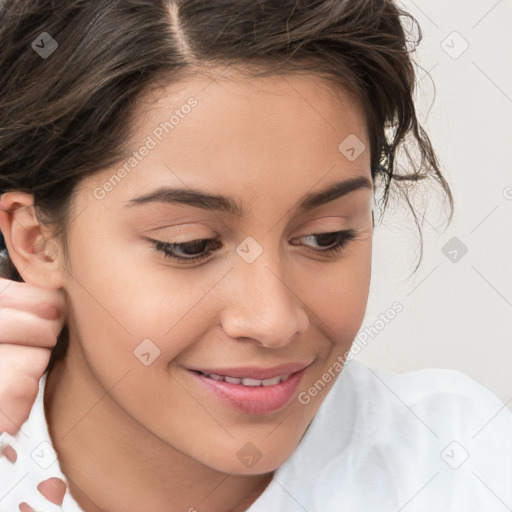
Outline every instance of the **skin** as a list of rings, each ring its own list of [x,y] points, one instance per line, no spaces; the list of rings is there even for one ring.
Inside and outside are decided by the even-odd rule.
[[[0,382],[0,432],[7,432],[11,435],[15,435],[21,426],[28,418],[39,388],[39,381],[49,361],[51,351],[63,326],[65,315],[65,302],[63,294],[59,291],[50,290],[34,286],[28,283],[20,283],[0,278],[0,374],[2,378]],[[0,199],[0,216],[5,219],[3,223],[8,222],[8,214],[1,210],[3,206]],[[9,460],[16,460],[11,447],[6,455]]]
[[[20,427],[28,418],[39,389],[39,381],[49,361],[51,349],[55,344],[65,319],[65,301],[62,292],[42,288],[26,283],[20,283],[0,278],[0,374],[2,378],[0,382],[0,432],[7,432],[13,436],[18,432]],[[61,479],[49,478],[38,485],[39,492],[52,503],[62,504],[67,485]],[[1,450],[0,454],[15,465],[17,459],[17,451],[8,444]],[[3,212],[2,198],[0,202],[0,217],[7,217],[7,213]]]
[[[309,363],[295,395],[308,389],[348,350],[363,321],[370,283],[372,234],[371,189],[359,189],[308,212],[296,215],[293,208],[305,194],[318,191],[335,181],[362,176],[371,181],[369,150],[351,162],[337,148],[349,134],[355,134],[369,148],[365,119],[359,105],[341,89],[322,79],[295,75],[247,80],[234,73],[215,78],[202,77],[165,89],[141,102],[134,124],[133,148],[138,149],[153,129],[193,95],[199,104],[117,185],[100,200],[92,192],[107,181],[119,166],[107,169],[82,181],[73,202],[72,222],[68,230],[69,270],[58,242],[42,244],[52,233],[38,224],[30,207],[33,196],[19,192],[6,193],[3,206],[12,213],[1,221],[10,255],[26,282],[53,290],[64,289],[69,312],[70,344],[66,358],[49,373],[44,404],[51,436],[73,496],[85,511],[132,512],[146,510],[244,511],[265,490],[275,470],[292,455],[335,379],[305,406],[295,396],[288,406],[274,413],[252,415],[229,407],[199,387],[185,368],[270,367],[289,362]],[[245,219],[176,204],[152,203],[127,209],[126,202],[161,185],[197,188],[239,200],[248,211]],[[220,237],[222,247],[198,264],[177,263],[154,250],[145,237],[170,243]],[[322,256],[322,247],[333,242],[307,237],[312,233],[327,233],[354,228],[358,234],[338,255]],[[161,354],[147,367],[133,354],[136,347],[147,337],[159,348]],[[237,246],[249,235],[264,249],[250,265],[236,253]],[[262,458],[249,469],[236,455],[248,441],[257,447]]]

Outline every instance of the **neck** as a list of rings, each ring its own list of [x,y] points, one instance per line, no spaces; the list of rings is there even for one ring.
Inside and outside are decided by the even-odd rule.
[[[56,362],[48,376],[44,396],[44,407],[51,439],[57,453],[62,470],[68,481],[71,495],[85,512],[139,512],[143,510],[222,512],[244,512],[261,495],[272,479],[273,473],[258,475],[232,475],[216,471],[172,447],[150,432],[118,406],[96,379],[80,353],[70,344],[65,359]]]

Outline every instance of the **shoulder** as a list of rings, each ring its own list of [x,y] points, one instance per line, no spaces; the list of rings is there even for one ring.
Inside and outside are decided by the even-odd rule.
[[[402,373],[396,373],[366,365],[357,361],[352,361],[344,367],[345,382],[341,381],[332,399],[350,396],[360,403],[359,412],[355,411],[359,421],[365,423],[369,426],[373,424],[382,435],[390,435],[401,430],[407,430],[404,434],[412,436],[414,432],[417,439],[427,436],[439,439],[459,438],[468,440],[470,445],[484,438],[489,442],[499,439],[512,450],[512,411],[494,393],[463,372],[450,369],[428,368]]]
[[[277,475],[281,485],[293,487],[297,499],[306,501],[311,510],[337,510],[341,499],[349,510],[399,510],[407,504],[407,510],[500,511],[512,506],[512,413],[498,397],[466,374],[455,370],[431,368],[402,373],[394,373],[352,360],[347,363],[327,396],[293,456]],[[301,488],[310,489],[301,479],[312,479],[323,482],[310,496]]]
[[[358,387],[350,389],[350,393],[371,395],[381,402],[386,402],[386,406],[397,407],[406,406],[415,407],[430,406],[430,413],[434,414],[442,412],[444,405],[450,404],[450,412],[454,416],[465,411],[471,415],[480,415],[487,411],[493,411],[497,412],[496,408],[505,410],[504,417],[510,419],[512,414],[495,394],[465,373],[451,369],[427,368],[401,373],[396,373],[366,365],[357,361],[352,361],[344,368],[346,388],[349,383]],[[341,394],[349,391],[341,386],[337,393]]]

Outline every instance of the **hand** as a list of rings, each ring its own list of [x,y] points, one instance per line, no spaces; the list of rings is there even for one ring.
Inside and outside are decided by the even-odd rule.
[[[62,292],[40,288],[26,283],[22,283],[0,278],[0,431],[15,435],[21,426],[28,418],[39,389],[39,381],[48,364],[52,348],[55,344],[64,324],[65,314],[65,300]]]
[[[39,288],[27,283],[21,283],[0,278],[0,376],[0,431],[14,435],[28,418],[39,389],[39,381],[48,364],[52,349],[64,324],[65,314],[65,301],[62,292]],[[50,478],[38,484],[38,491],[51,502],[61,506],[66,490],[66,483],[57,478]],[[6,457],[12,464],[16,464],[17,456],[16,450],[7,444],[0,455]],[[30,512],[34,510],[27,503],[20,503],[20,510]]]

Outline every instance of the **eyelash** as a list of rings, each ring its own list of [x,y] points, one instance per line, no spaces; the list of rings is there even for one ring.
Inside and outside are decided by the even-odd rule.
[[[148,239],[152,244],[154,250],[165,255],[163,257],[168,257],[178,262],[187,262],[188,264],[198,262],[205,259],[216,249],[220,247],[219,243],[219,239],[200,239],[182,243],[169,243],[156,240],[152,240]],[[356,230],[351,229],[334,232],[320,233],[305,235],[299,238],[330,236],[335,236],[337,240],[335,244],[327,249],[308,249],[317,253],[325,253],[330,257],[334,257],[342,251],[349,242],[356,238],[357,234]],[[175,255],[175,250],[192,245],[202,243],[212,244],[216,247],[199,255],[188,258]]]

